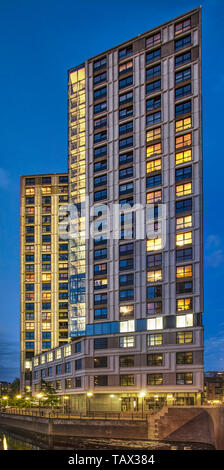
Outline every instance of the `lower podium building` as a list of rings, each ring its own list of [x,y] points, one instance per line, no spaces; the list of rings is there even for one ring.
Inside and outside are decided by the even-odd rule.
[[[73,409],[118,410],[135,410],[144,405],[146,409],[157,404],[199,404],[203,385],[203,284],[202,151],[201,58],[201,9],[198,8],[127,41],[86,61],[68,71],[68,185],[69,203],[68,214],[68,272],[69,276],[68,329],[69,343],[48,351],[39,352],[32,360],[33,393],[38,393],[42,379],[51,383],[60,396],[68,396]]]

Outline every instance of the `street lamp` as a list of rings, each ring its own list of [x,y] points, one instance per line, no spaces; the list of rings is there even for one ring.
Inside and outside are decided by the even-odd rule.
[[[142,419],[143,417],[144,403],[144,397],[146,396],[146,392],[145,391],[141,391],[143,392],[140,392],[139,396],[142,400]]]
[[[90,410],[90,399],[93,395],[93,393],[91,392],[87,392],[87,414],[89,414]]]

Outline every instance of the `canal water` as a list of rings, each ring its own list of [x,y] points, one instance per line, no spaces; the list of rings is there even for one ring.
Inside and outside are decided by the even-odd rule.
[[[110,439],[94,438],[66,438],[66,442],[52,442],[51,438],[46,439],[25,437],[17,433],[1,428],[0,429],[0,450],[99,450],[128,450],[132,449],[147,450],[214,450],[213,445],[198,443],[171,443],[154,441]]]

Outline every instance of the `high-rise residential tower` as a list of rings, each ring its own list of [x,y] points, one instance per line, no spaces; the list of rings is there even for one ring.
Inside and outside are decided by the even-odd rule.
[[[31,384],[32,357],[37,354],[68,342],[68,243],[59,237],[59,221],[61,216],[58,208],[68,203],[68,174],[55,174],[21,176],[21,307],[20,311],[21,331],[21,390],[30,391]]]
[[[42,356],[36,357],[34,365],[34,390],[37,390],[42,374],[63,394],[69,394],[73,406],[80,409],[89,406],[89,396],[95,409],[136,409],[144,398],[146,409],[154,402],[184,404],[199,403],[203,384],[203,329],[202,322],[203,300],[202,251],[202,144],[201,71],[201,10],[198,8],[88,60],[68,71],[68,128],[69,202],[77,208],[75,225],[79,232],[73,237],[70,229],[69,250],[69,273],[70,285],[69,308],[69,334],[73,343],[54,351],[45,366],[41,365]],[[51,376],[46,375],[50,366]]]

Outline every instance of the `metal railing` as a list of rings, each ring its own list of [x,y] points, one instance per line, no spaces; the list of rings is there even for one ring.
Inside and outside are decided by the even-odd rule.
[[[159,410],[141,411],[132,412],[124,411],[95,411],[81,412],[74,410],[69,411],[65,410],[56,410],[41,408],[27,408],[25,409],[17,407],[8,407],[6,408],[1,408],[0,412],[5,415],[24,416],[52,419],[89,419],[128,420],[147,420],[148,416],[155,414]]]

